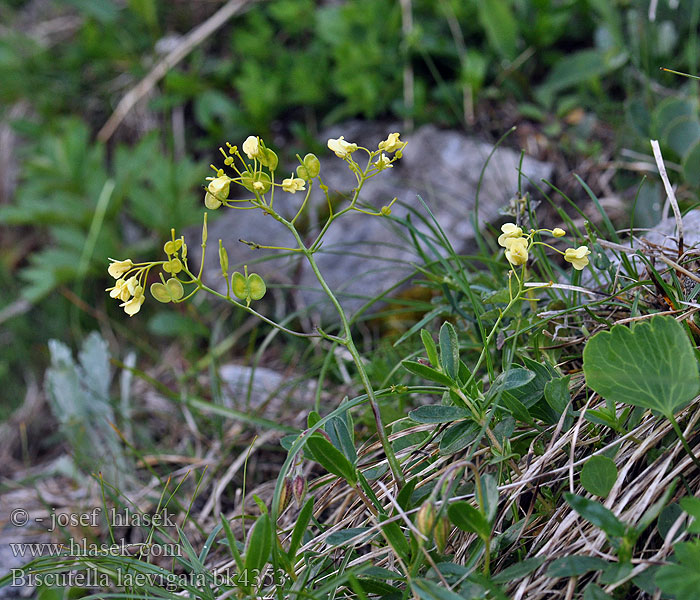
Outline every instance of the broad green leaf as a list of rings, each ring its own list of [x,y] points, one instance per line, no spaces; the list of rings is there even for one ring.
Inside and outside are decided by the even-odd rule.
[[[493,576],[493,581],[497,583],[506,583],[523,577],[534,571],[542,565],[546,561],[546,557],[532,557],[534,558],[525,559],[506,568]]]
[[[368,534],[365,536],[359,537],[355,544],[364,544],[371,538],[376,536],[378,532],[373,532],[371,527],[359,527],[357,528],[349,528],[340,530],[329,535],[326,540],[326,543],[331,546],[336,546],[345,545],[350,540],[364,533]]]
[[[616,466],[613,460],[604,456],[592,456],[584,465],[581,472],[580,479],[581,484],[589,493],[603,498],[607,497],[615,482],[618,474]]]
[[[673,120],[665,130],[663,140],[664,144],[671,148],[678,156],[682,157],[696,144],[700,141],[700,122],[697,117],[691,117],[683,116]]]
[[[418,578],[414,578],[411,583],[412,590],[417,597],[423,600],[464,600],[464,597],[439,585],[436,583],[427,579]]]
[[[460,529],[464,531],[477,533],[480,538],[485,539],[491,535],[491,527],[483,514],[466,501],[459,501],[452,504],[448,507],[448,516],[452,523]]]
[[[272,528],[269,516],[268,514],[262,514],[256,521],[249,536],[245,557],[245,568],[248,573],[259,573],[267,562],[272,548]]]
[[[571,555],[554,560],[549,566],[546,573],[550,577],[574,577],[583,575],[591,571],[598,571],[606,568],[609,563],[602,558],[584,555]]]
[[[448,376],[428,366],[416,361],[408,360],[402,361],[402,366],[410,372],[423,378],[446,386],[451,386],[455,384]]]
[[[567,493],[563,496],[576,512],[591,523],[604,531],[609,537],[621,537],[625,535],[626,527],[611,511],[598,502],[571,493]]]
[[[484,474],[481,478],[481,484],[484,501],[484,506],[481,507],[489,523],[493,522],[497,512],[499,494],[496,480],[494,476],[490,474]]]
[[[337,448],[341,449],[343,453],[350,462],[354,464],[358,458],[352,437],[352,433],[343,417],[338,416],[329,419],[324,428],[328,434],[333,445]]]
[[[459,349],[457,336],[453,325],[446,321],[442,326],[439,333],[440,351],[440,357],[442,370],[453,380],[457,377],[459,366]]]
[[[688,183],[694,186],[700,186],[700,160],[700,140],[689,149],[683,158],[682,164],[684,177]]]
[[[694,521],[686,529],[691,533],[700,533],[700,498],[696,497],[686,496],[680,500],[679,504],[682,509],[693,517]]]
[[[403,560],[407,560],[410,550],[409,544],[399,524],[395,521],[390,521],[381,526],[383,534],[384,534],[394,550]],[[389,517],[384,517],[380,516],[380,522]]]
[[[439,446],[439,451],[441,455],[445,455],[454,454],[461,451],[474,441],[477,437],[480,431],[480,426],[471,421],[461,421],[449,427],[442,436]]]
[[[320,464],[329,472],[344,478],[349,484],[354,486],[357,482],[357,476],[355,468],[340,450],[336,448],[323,436],[315,433],[307,439],[306,446],[314,460]]]
[[[306,531],[312,515],[313,510],[314,498],[310,497],[306,502],[299,513],[292,533],[288,553],[289,558],[293,561],[296,559],[296,554],[303,540],[303,536]]]
[[[591,582],[586,588],[584,593],[583,600],[613,600],[611,596],[606,593],[599,587]]]
[[[671,316],[657,316],[628,328],[623,325],[616,325],[611,330],[598,333],[589,340],[583,352],[584,368],[587,384],[604,398],[611,401],[626,403],[657,411],[669,418],[694,397],[700,384],[697,363],[692,347],[683,327]]]
[[[409,412],[409,418],[418,423],[443,423],[456,421],[468,417],[469,413],[463,408],[454,406],[436,405],[425,405],[413,410]]]
[[[557,378],[547,381],[544,388],[544,396],[547,403],[559,416],[566,411],[571,399],[569,389],[570,376]]]
[[[700,539],[692,542],[679,543],[674,546],[675,556],[680,563],[662,566],[658,571],[655,577],[655,583],[664,593],[673,595],[676,600],[697,600],[700,587]]]

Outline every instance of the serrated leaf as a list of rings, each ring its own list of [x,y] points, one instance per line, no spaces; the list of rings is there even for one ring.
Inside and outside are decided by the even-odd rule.
[[[468,417],[469,413],[463,408],[454,406],[436,405],[424,405],[409,412],[409,418],[418,423],[444,423],[456,421]]]
[[[580,479],[581,485],[591,494],[604,498],[607,496],[615,483],[618,474],[616,465],[612,459],[604,456],[592,456],[584,465],[581,472]]]
[[[694,397],[700,384],[700,378],[694,353],[683,327],[671,316],[656,316],[629,328],[623,325],[616,325],[611,330],[598,333],[589,340],[583,352],[584,368],[587,384],[608,401],[625,403],[657,411],[669,418]]]

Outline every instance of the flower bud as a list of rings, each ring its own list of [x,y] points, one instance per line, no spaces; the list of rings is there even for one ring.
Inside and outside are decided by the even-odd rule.
[[[227,252],[225,248],[222,243],[222,239],[219,239],[219,259],[223,277],[226,277],[228,273],[229,261]]]
[[[430,540],[432,536],[432,532],[436,522],[436,509],[434,505],[431,501],[427,500],[421,506],[415,518],[416,529]]]
[[[303,475],[299,474],[293,478],[292,483],[292,487],[293,493],[297,507],[301,507],[303,501],[306,494],[307,488],[307,483],[306,479]]]
[[[433,531],[433,536],[438,552],[442,554],[445,550],[451,529],[450,522],[446,516],[442,516],[437,522]]]
[[[552,231],[552,235],[557,238],[559,238],[565,236],[566,234],[565,230],[564,230],[560,228],[554,228]]]
[[[282,514],[289,504],[292,498],[293,492],[292,485],[292,481],[289,477],[285,477],[281,491],[279,499],[278,510],[278,515]]]

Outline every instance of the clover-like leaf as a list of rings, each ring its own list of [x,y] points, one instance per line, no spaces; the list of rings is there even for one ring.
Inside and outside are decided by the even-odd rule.
[[[657,411],[669,418],[695,396],[700,385],[697,362],[689,340],[682,326],[670,316],[656,316],[651,319],[632,326],[615,325],[611,330],[596,334],[588,342],[583,352],[584,368],[587,384],[607,400],[625,403]]]
[[[170,278],[164,283],[153,283],[151,286],[151,293],[156,300],[163,303],[167,303],[173,301],[178,301],[184,296],[184,289],[180,281],[175,278]]]

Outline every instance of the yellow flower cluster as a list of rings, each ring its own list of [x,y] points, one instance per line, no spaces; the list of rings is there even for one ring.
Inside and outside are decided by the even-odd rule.
[[[533,234],[545,232],[557,238],[563,237],[566,233],[562,228],[549,229],[532,230],[529,234],[525,235],[520,227],[513,223],[504,223],[501,228],[502,233],[498,238],[498,244],[504,248],[506,258],[511,265],[516,266],[524,265],[529,260],[529,251],[533,244],[543,242],[533,242]],[[565,260],[570,263],[577,270],[583,270],[589,263],[588,257],[591,253],[587,246],[583,245],[576,248],[569,248],[562,252],[553,247],[558,252],[563,255]],[[544,244],[551,248],[548,244]]]
[[[130,259],[120,261],[109,259],[112,261],[108,268],[108,272],[116,281],[114,286],[105,291],[109,291],[112,298],[117,298],[123,302],[120,305],[130,317],[136,314],[145,300],[144,290],[140,280],[143,269],[135,266]],[[127,278],[128,273],[135,270],[137,274]]]

